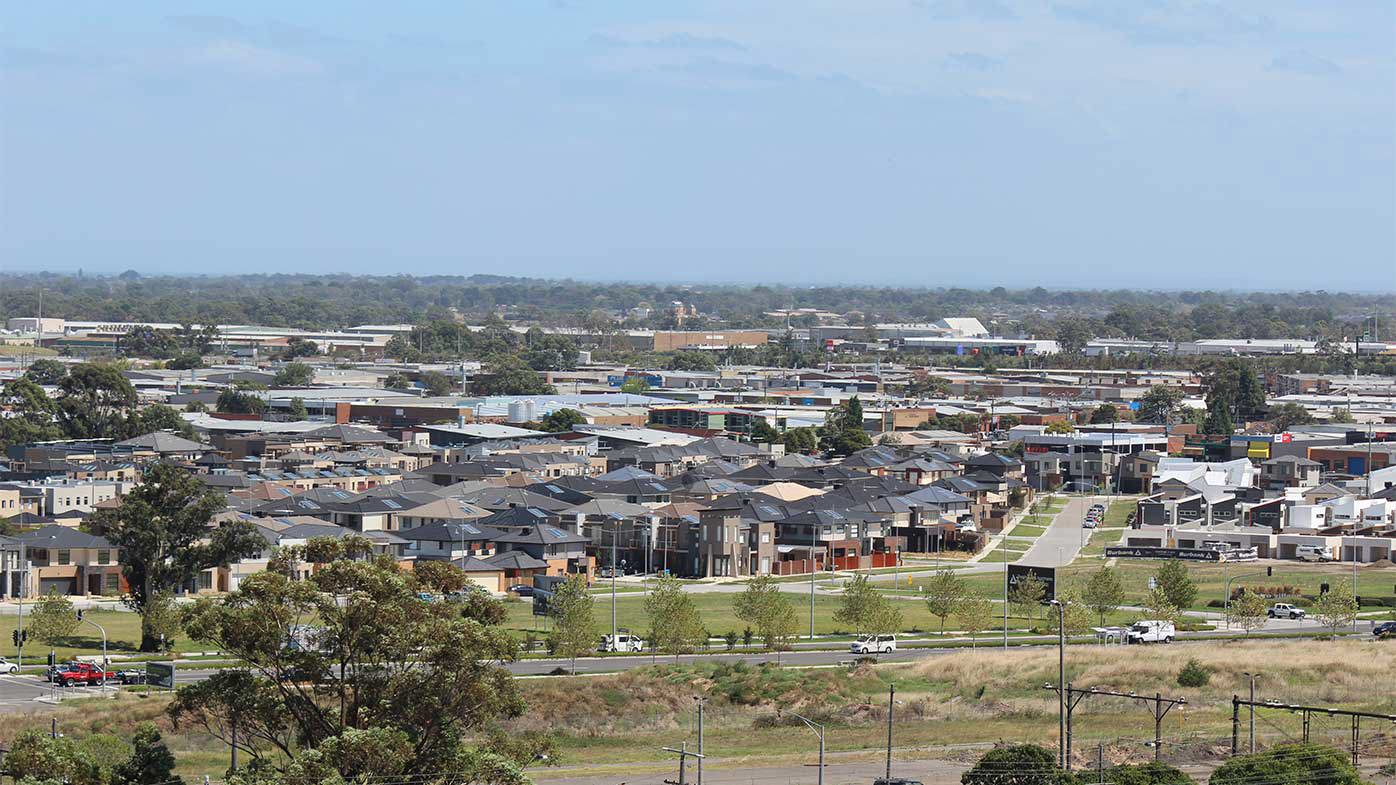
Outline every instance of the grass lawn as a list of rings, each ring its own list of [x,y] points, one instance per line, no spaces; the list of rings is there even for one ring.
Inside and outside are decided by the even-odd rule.
[[[105,628],[108,638],[107,645],[109,654],[139,654],[140,632],[140,616],[133,612],[100,610],[88,610],[83,617]],[[60,662],[78,656],[100,655],[102,650],[102,636],[92,624],[81,623],[73,635],[61,641],[53,648]],[[19,616],[8,614],[0,617],[0,650],[5,656],[12,657],[16,654],[12,641],[12,632],[18,628]],[[31,636],[24,648],[25,665],[42,663],[51,649]],[[175,652],[202,651],[206,647],[181,636],[176,638],[174,648]],[[25,621],[30,618],[30,604],[25,604]]]

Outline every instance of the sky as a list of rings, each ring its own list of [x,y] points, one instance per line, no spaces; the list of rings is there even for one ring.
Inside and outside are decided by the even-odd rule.
[[[5,9],[0,35],[0,269],[164,274],[247,272],[491,274],[592,279],[894,285],[1396,290],[1396,5],[1387,0],[819,0],[779,3],[750,0],[469,0],[460,3],[284,2],[15,3]]]

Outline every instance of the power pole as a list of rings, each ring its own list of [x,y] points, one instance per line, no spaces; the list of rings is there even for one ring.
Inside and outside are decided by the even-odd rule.
[[[1357,711],[1335,708],[1282,703],[1277,701],[1265,701],[1247,700],[1233,694],[1233,755],[1237,749],[1237,737],[1239,733],[1239,707],[1246,704],[1253,712],[1255,708],[1270,708],[1300,713],[1304,718],[1304,735],[1307,742],[1310,714],[1319,713],[1329,716],[1349,717],[1351,721],[1351,760],[1355,766],[1359,761],[1360,737],[1360,721],[1364,718],[1381,720],[1390,723],[1396,723],[1396,714]]]
[[[686,777],[686,773],[687,759],[691,757],[701,761],[704,756],[698,753],[687,751],[687,741],[681,743],[681,748],[662,747],[662,750],[668,752],[676,754],[680,756],[679,772],[679,778],[677,781],[673,780],[663,780],[668,785],[688,785]]]
[[[1092,695],[1099,695],[1129,698],[1145,704],[1152,704],[1150,708],[1155,721],[1154,750],[1155,761],[1160,759],[1162,738],[1161,730],[1164,717],[1176,706],[1182,706],[1187,704],[1186,698],[1165,698],[1158,693],[1154,696],[1142,696],[1137,694],[1096,688],[1082,689],[1064,685],[1045,684],[1043,688],[1064,693],[1065,711],[1065,756],[1069,762],[1072,719],[1074,709],[1081,700]],[[1233,746],[1235,731],[1235,724],[1233,730]]]
[[[696,764],[697,774],[697,785],[702,785],[703,781],[703,760],[702,756],[704,751],[704,707],[705,699],[700,696],[694,696],[697,704],[698,742],[698,749],[699,757]]]
[[[893,731],[893,720],[895,701],[895,684],[889,684],[888,720],[887,729],[887,742],[885,779],[891,782]]]

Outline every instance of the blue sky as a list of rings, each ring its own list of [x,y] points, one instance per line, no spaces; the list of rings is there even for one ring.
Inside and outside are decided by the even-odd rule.
[[[1390,0],[1054,0],[807,0],[802,3],[549,0],[447,3],[306,2],[12,4],[0,34],[0,249],[7,269],[168,272],[253,271],[475,273],[652,280],[1094,287],[1396,289],[1396,20]]]

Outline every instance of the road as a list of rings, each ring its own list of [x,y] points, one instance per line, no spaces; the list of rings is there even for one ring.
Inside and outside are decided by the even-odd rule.
[[[1062,567],[1071,563],[1086,542],[1085,531],[1081,525],[1091,504],[1100,503],[1098,497],[1068,496],[1066,506],[1055,516],[1050,525],[1017,563],[1042,567]]]

